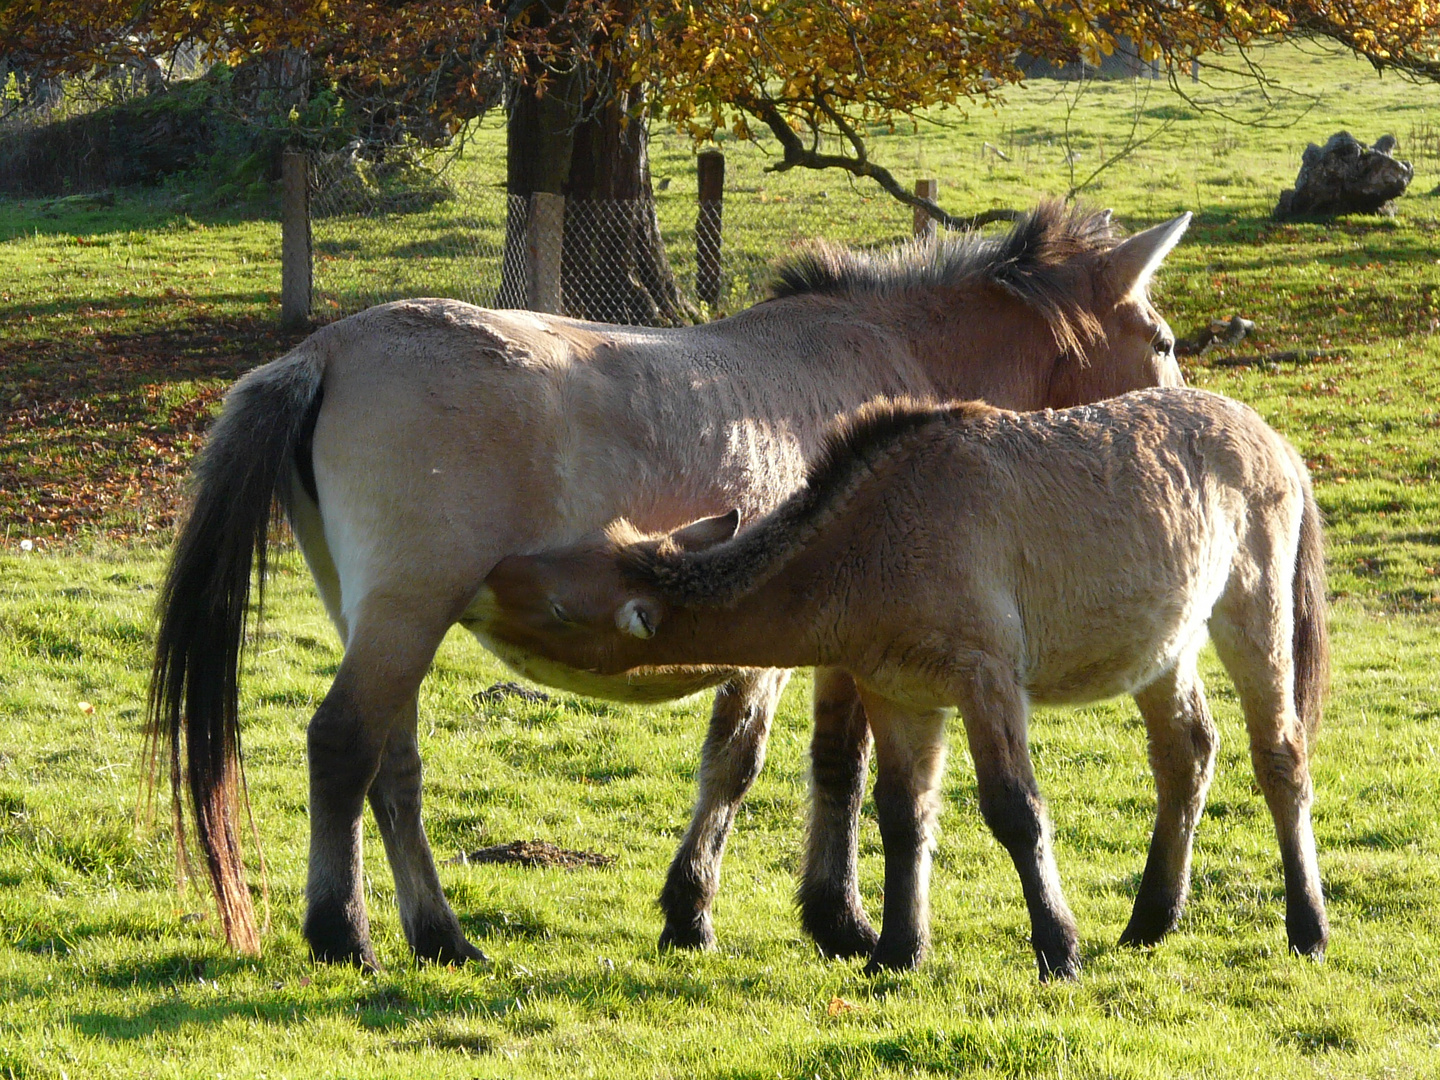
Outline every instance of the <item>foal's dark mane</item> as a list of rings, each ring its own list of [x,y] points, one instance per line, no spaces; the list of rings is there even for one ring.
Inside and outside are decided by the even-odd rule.
[[[837,421],[828,432],[820,452],[807,471],[806,485],[761,519],[729,541],[696,553],[688,553],[665,541],[625,544],[625,533],[611,534],[619,546],[617,557],[622,573],[635,583],[655,589],[670,602],[683,605],[722,606],[733,604],[772,577],[845,509],[859,490],[876,481],[886,462],[903,454],[916,434],[942,422],[982,420],[999,412],[982,402],[960,402],[938,407],[907,399],[875,400]]]
[[[1063,350],[1079,356],[1083,342],[1097,335],[1098,323],[1076,294],[1077,276],[1071,263],[1077,256],[1108,251],[1117,242],[1108,211],[1095,211],[1047,199],[1019,219],[1005,236],[989,239],[970,234],[899,245],[883,251],[858,251],[824,241],[813,243],[777,267],[770,289],[771,299],[811,295],[855,298],[961,286],[984,281],[1000,288],[1043,316]]]

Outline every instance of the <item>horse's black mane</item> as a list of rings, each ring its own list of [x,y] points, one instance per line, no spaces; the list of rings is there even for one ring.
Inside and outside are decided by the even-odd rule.
[[[1017,220],[1007,235],[991,239],[970,234],[904,244],[882,251],[858,251],[825,241],[813,243],[777,267],[769,292],[772,299],[808,295],[855,297],[959,286],[980,281],[992,283],[1041,313],[1067,351],[1077,351],[1082,340],[1093,333],[1092,320],[1075,294],[1077,279],[1070,262],[1078,255],[1109,250],[1117,242],[1108,211],[1095,211],[1048,199]]]
[[[960,402],[941,407],[903,399],[874,401],[837,421],[829,430],[820,452],[807,470],[806,484],[778,507],[730,541],[693,555],[666,544],[642,543],[623,548],[617,553],[622,572],[638,583],[654,587],[674,603],[714,606],[729,605],[759,586],[799,552],[849,500],[888,455],[897,450],[910,434],[946,419],[980,419],[997,411],[981,402]]]

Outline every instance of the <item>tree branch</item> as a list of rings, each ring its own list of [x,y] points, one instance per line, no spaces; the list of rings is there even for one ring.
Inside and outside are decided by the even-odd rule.
[[[840,117],[822,97],[816,102],[856,150],[856,157],[822,153],[806,146],[773,101],[750,100],[740,103],[741,107],[766,125],[782,145],[782,160],[766,168],[772,172],[785,172],[797,167],[817,170],[838,169],[857,177],[868,178],[901,203],[922,210],[947,229],[968,230],[999,221],[1013,221],[1020,215],[1017,210],[997,209],[970,216],[955,216],[946,212],[934,202],[906,190],[887,169],[870,161],[863,140],[853,125]]]

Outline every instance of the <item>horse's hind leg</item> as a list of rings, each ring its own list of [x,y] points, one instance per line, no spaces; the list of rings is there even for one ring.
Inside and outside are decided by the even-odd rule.
[[[1245,714],[1255,775],[1272,814],[1280,846],[1285,883],[1287,935],[1291,951],[1320,959],[1329,937],[1310,815],[1313,792],[1308,766],[1307,736],[1294,707],[1291,620],[1280,613],[1290,610],[1288,591],[1272,596],[1276,583],[1289,584],[1291,570],[1279,559],[1248,594],[1235,587],[1223,598],[1210,619],[1211,634],[1220,657],[1235,684]]]
[[[858,892],[857,869],[859,817],[868,773],[870,733],[866,714],[852,676],[840,669],[820,668],[814,674],[814,728],[811,747],[811,804],[804,862],[798,896],[803,924],[823,955],[840,958],[872,955],[878,938],[867,918]]]
[[[1213,772],[1217,735],[1191,653],[1158,679],[1134,695],[1148,729],[1150,760],[1157,790],[1158,807],[1149,854],[1131,918],[1120,940],[1121,944],[1148,945],[1156,943],[1177,924],[1187,895],[1193,837]]]
[[[1019,874],[1032,925],[1032,940],[1041,979],[1077,977],[1080,969],[1075,921],[1064,899],[1051,845],[1051,830],[1034,775],[1027,745],[1028,702],[1016,676],[994,664],[981,663],[959,689],[960,707],[976,769],[981,813],[998,841],[1006,848]]]
[[[393,727],[368,794],[395,881],[397,901],[406,938],[417,958],[449,963],[486,959],[483,953],[466,940],[456,916],[444,895],[421,817],[421,760],[416,739],[417,703],[412,697]]]
[[[702,755],[698,795],[689,828],[673,860],[659,902],[666,919],[659,943],[661,948],[708,948],[715,943],[710,911],[719,883],[722,854],[738,807],[762,767],[772,717],[790,672],[776,669],[744,670],[718,690]]]
[[[364,902],[361,820],[365,799],[379,771],[391,735],[406,722],[418,688],[447,625],[443,619],[424,620],[391,605],[365,604],[348,620],[351,632],[339,673],[308,727],[307,742],[310,777],[310,847],[305,935],[317,959],[375,965]]]
[[[929,945],[928,888],[938,796],[945,756],[942,711],[912,712],[867,692],[862,699],[874,734],[877,769],[875,804],[885,856],[884,899],[882,928],[866,971],[871,974],[883,969],[910,969],[919,965]]]

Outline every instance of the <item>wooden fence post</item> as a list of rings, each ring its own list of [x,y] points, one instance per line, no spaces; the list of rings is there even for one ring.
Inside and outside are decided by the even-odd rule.
[[[561,287],[561,275],[565,206],[565,196],[536,191],[531,197],[531,208],[527,230],[527,307],[531,310],[560,315],[562,306]]]
[[[312,244],[309,209],[309,155],[303,150],[286,150],[282,156],[282,263],[281,322],[287,328],[303,327],[310,320],[312,285]]]
[[[697,158],[698,188],[698,213],[695,232],[697,261],[696,288],[697,298],[713,310],[719,306],[722,285],[721,256],[725,161],[723,153],[716,148],[700,153]]]
[[[933,236],[936,230],[936,220],[922,208],[916,207],[913,213],[913,233],[916,238],[927,238]],[[915,184],[915,196],[935,201],[938,195],[938,179],[918,179]]]

